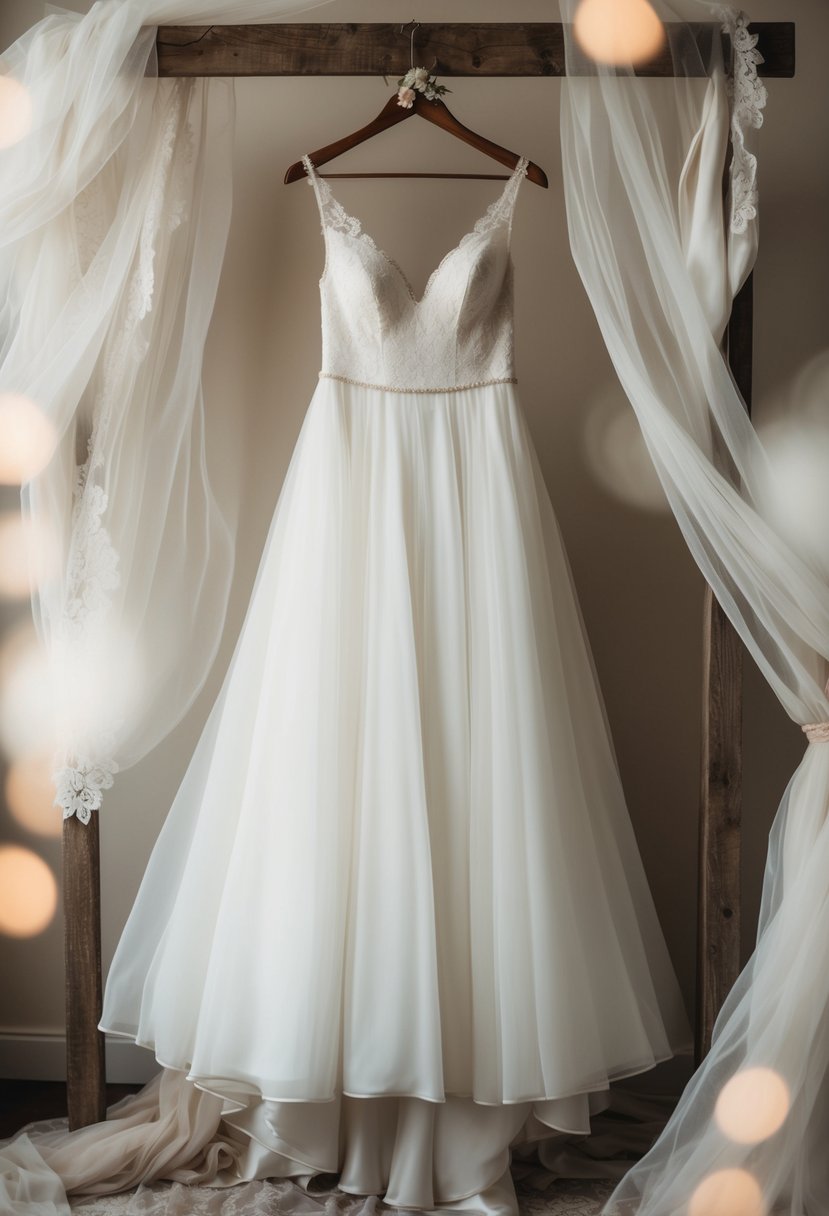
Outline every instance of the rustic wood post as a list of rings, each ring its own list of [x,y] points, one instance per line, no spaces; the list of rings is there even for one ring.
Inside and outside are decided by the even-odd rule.
[[[96,1028],[101,1015],[102,995],[100,876],[99,818],[95,811],[86,826],[73,815],[63,821],[62,866],[65,931],[66,1064],[69,1126],[71,1130],[104,1119],[106,1108],[104,1034]]]
[[[701,787],[699,838],[696,1036],[696,1062],[700,1063],[710,1048],[713,1024],[740,970],[741,920],[742,711],[742,643],[707,585],[704,598]],[[749,277],[734,301],[726,338],[729,366],[748,409],[751,404],[753,341],[753,275]]]

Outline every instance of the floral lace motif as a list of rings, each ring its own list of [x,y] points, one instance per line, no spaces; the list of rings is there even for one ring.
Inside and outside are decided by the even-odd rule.
[[[317,200],[326,247],[325,269],[320,280],[323,348],[322,375],[338,379],[403,392],[443,392],[471,385],[514,380],[512,297],[512,265],[509,255],[509,239],[516,196],[530,162],[521,156],[498,197],[432,272],[419,299],[404,271],[335,199],[327,182],[319,177],[309,156],[302,161]]]
[[[730,231],[741,235],[757,217],[758,193],[756,181],[757,158],[746,146],[746,132],[750,129],[759,129],[763,123],[763,110],[767,101],[767,91],[757,72],[758,65],[764,62],[762,54],[757,50],[758,36],[749,32],[746,14],[724,6],[718,10],[725,32],[730,35],[733,51],[733,66],[728,85],[731,102],[731,133],[733,152],[731,171],[731,206]]]
[[[55,804],[62,807],[64,820],[74,815],[85,825],[90,821],[92,812],[100,809],[103,797],[103,791],[112,787],[115,773],[119,768],[113,760],[96,764],[87,758],[73,758],[72,762],[66,765],[55,774],[56,790]]]
[[[94,430],[89,442],[87,460],[77,469],[73,495],[72,535],[66,584],[67,592],[64,608],[64,633],[76,638],[100,624],[109,607],[112,592],[119,586],[118,554],[102,521],[109,499],[101,485],[95,483],[90,477],[93,458]],[[102,462],[99,451],[95,455],[95,472]]]

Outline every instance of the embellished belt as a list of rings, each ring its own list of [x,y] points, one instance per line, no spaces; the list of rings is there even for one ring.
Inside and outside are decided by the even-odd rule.
[[[517,377],[505,377],[486,379],[464,384],[442,387],[402,387],[383,384],[366,382],[338,374],[320,371],[318,375],[320,379],[325,378],[355,385],[359,387],[382,390],[388,392],[417,394],[422,393],[431,393],[435,394],[457,392],[493,384],[517,384]]]

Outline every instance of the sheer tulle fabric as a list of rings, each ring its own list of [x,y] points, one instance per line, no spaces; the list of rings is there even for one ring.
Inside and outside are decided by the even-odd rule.
[[[237,451],[224,444],[220,477],[209,463],[200,368],[229,226],[234,101],[231,83],[220,81],[155,79],[155,20],[209,21],[227,12],[227,4],[153,3],[148,0],[97,0],[86,16],[55,9],[0,57],[0,70],[20,83],[31,98],[32,122],[28,136],[0,152],[0,390],[24,396],[47,418],[56,452],[46,467],[23,486],[22,504],[35,552],[57,553],[53,574],[34,589],[35,621],[51,658],[58,793],[65,812],[85,818],[99,806],[115,772],[142,758],[181,719],[205,680],[223,628],[233,566],[235,514],[240,475]],[[274,19],[314,5],[288,0],[232,4],[234,22]]]
[[[111,967],[101,1026],[152,1047],[160,1061],[240,1106],[261,1096],[275,1102],[330,1102],[335,1096],[406,1095],[438,1103],[453,1095],[484,1104],[538,1103],[537,1116],[567,1130],[588,1130],[587,1097],[555,1111],[554,1100],[606,1089],[609,1079],[649,1068],[688,1042],[684,1013],[633,837],[559,534],[511,384],[443,394],[399,394],[321,379],[307,414],[279,500],[248,613],[227,678],[159,838]]]
[[[727,313],[722,309],[750,267],[756,242],[756,200],[746,185],[754,171],[750,161],[734,166],[729,231],[714,222],[721,190],[719,158],[702,154],[725,138],[728,108],[717,39],[705,63],[685,26],[669,26],[669,45],[680,80],[676,89],[659,89],[658,108],[625,72],[587,66],[568,34],[568,68],[578,65],[588,78],[569,79],[563,93],[562,134],[565,191],[573,252],[605,339],[682,532],[708,581],[790,716],[802,724],[827,721],[829,705],[824,687],[829,646],[829,573],[777,520],[780,489],[718,347]],[[626,1175],[606,1209],[615,1216],[686,1216],[693,1195],[706,1211],[705,1188],[736,1183],[751,1211],[820,1216],[829,1208],[829,1182],[817,1144],[829,1129],[825,1081],[829,1056],[826,1011],[829,1006],[823,916],[827,892],[825,860],[829,750],[826,742],[815,738],[790,785],[776,822],[769,854],[757,949],[718,1019],[713,1047],[654,1149]],[[752,1138],[726,1132],[714,1112],[728,1081],[750,1084],[767,1069],[785,1085],[789,1106],[782,1129]],[[735,110],[743,127],[736,144],[761,120],[762,97],[751,79],[751,37],[725,9],[709,6],[727,19],[737,46]],[[667,150],[659,129],[680,131],[680,141]],[[677,18],[669,4],[653,3],[666,22]],[[574,0],[562,0],[562,17],[573,17]],[[770,1100],[760,1087],[754,1105]],[[720,1169],[739,1172],[712,1179]]]

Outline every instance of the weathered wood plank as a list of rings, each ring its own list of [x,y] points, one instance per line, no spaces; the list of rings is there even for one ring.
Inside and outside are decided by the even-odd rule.
[[[279,23],[263,25],[160,26],[157,41],[159,76],[388,75],[396,80],[410,65],[409,38],[401,35],[398,23],[289,24]],[[442,76],[563,76],[565,72],[563,28],[560,22],[528,23],[424,23],[417,28],[416,60],[428,66],[437,61],[436,71]],[[763,76],[791,77],[795,68],[794,22],[757,22],[751,26],[760,36],[759,47],[766,61],[759,70]],[[664,77],[674,75],[670,55],[666,50],[637,71],[639,75]],[[715,22],[693,26],[702,45],[720,28]]]
[[[65,962],[67,1093],[69,1128],[74,1129],[104,1119],[106,1109],[104,1034],[97,1029],[102,1007],[101,927],[99,822],[96,814],[86,826],[74,816],[64,820],[62,857],[64,913],[65,917]]]
[[[700,811],[696,1037],[696,1056],[698,1064],[709,1051],[714,1021],[740,971],[741,913],[740,865],[741,855],[741,788],[742,770],[741,721],[742,645],[710,588],[706,586],[704,602],[703,647],[703,721],[701,767],[702,786]]]
[[[742,642],[707,586],[704,604],[703,645],[703,706],[699,851],[699,872],[696,1038],[696,1056],[699,1063],[709,1050],[714,1022],[740,971],[741,921],[742,708]],[[751,402],[753,341],[753,279],[751,275],[734,301],[727,337],[728,360],[734,377],[748,408]]]

